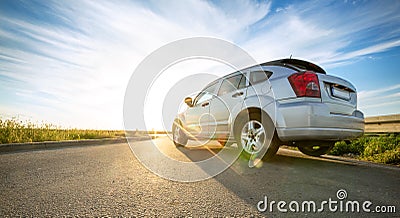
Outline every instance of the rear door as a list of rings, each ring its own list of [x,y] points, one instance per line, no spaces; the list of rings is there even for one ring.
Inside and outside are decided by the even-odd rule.
[[[343,79],[334,76],[328,75],[326,73],[322,68],[312,63],[305,61],[288,59],[284,61],[291,66],[298,69],[300,71],[311,71],[316,72],[319,82],[321,94],[321,101],[326,104],[329,108],[331,114],[348,115],[352,115],[357,107],[357,96],[355,87],[349,82]]]
[[[352,84],[345,80],[337,77],[324,74],[318,74],[321,92],[321,98],[322,102],[326,104],[329,108],[331,114],[335,114],[352,115],[355,110],[356,110],[357,106],[357,96],[355,88]]]

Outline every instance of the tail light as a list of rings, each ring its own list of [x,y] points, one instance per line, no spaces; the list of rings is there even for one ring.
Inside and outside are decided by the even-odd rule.
[[[295,73],[288,77],[288,79],[297,97],[311,97],[320,98],[321,96],[318,77],[317,74],[311,71],[305,71],[307,72],[303,72]]]

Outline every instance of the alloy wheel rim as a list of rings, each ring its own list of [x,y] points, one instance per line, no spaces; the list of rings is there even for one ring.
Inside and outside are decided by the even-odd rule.
[[[245,151],[250,154],[254,154],[260,152],[261,149],[264,144],[265,140],[265,130],[263,126],[259,121],[255,120],[251,120],[246,123],[242,129],[241,136],[241,142]]]

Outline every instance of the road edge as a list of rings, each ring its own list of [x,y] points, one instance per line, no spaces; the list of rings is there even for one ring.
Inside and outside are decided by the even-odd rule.
[[[109,144],[127,143],[127,137],[119,137],[121,138],[116,138],[94,139],[73,140],[59,141],[46,141],[42,142],[22,143],[18,143],[0,144],[0,154],[5,153],[15,152],[22,151],[41,150],[57,148],[71,147],[86,146],[93,146]],[[149,140],[155,138],[155,136],[138,136],[134,137],[129,137],[138,141]]]

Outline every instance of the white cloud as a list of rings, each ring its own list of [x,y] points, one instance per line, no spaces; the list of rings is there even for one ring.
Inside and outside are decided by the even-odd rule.
[[[378,89],[365,91],[361,91],[358,93],[358,97],[360,98],[364,98],[366,99],[371,98],[375,98],[375,97],[391,91],[399,91],[400,89],[400,84],[397,84],[392,86]]]
[[[128,2],[121,2],[117,4],[109,2],[82,2],[78,4],[67,2],[60,3],[56,1],[48,3],[58,16],[76,26],[72,29],[64,26],[50,25],[44,23],[1,16],[0,22],[18,31],[1,31],[0,36],[7,44],[12,42],[18,46],[2,46],[1,55],[8,60],[16,60],[20,63],[7,62],[1,66],[0,76],[6,76],[18,82],[6,85],[11,86],[18,101],[24,102],[30,109],[14,108],[14,113],[40,120],[45,120],[65,126],[78,126],[82,128],[122,128],[122,114],[123,98],[127,82],[138,63],[149,53],[168,42],[181,38],[200,35],[213,36],[234,40],[237,33],[262,17],[268,12],[269,3],[254,5],[242,1],[240,11],[247,19],[238,19],[235,14],[240,8],[233,7],[229,13],[212,3],[196,1],[188,1],[184,6],[178,2],[156,2],[158,14],[142,5]],[[10,114],[9,108],[6,113],[2,110],[2,114]],[[48,98],[50,94],[57,98]],[[34,105],[48,105],[43,107]]]
[[[325,62],[330,63],[338,63],[345,61],[350,60],[354,58],[365,56],[371,54],[382,52],[395,47],[400,46],[400,40],[394,40],[392,41],[385,42],[378,44],[374,45],[364,48],[354,51],[345,53],[343,52],[337,54],[333,56],[328,60]]]
[[[33,119],[44,120],[57,124],[87,128],[122,128],[122,112],[124,92],[128,81],[134,69],[148,54],[166,43],[186,37],[201,36],[215,37],[238,43],[260,62],[291,55],[311,60],[329,67],[350,63],[359,57],[384,51],[400,45],[397,32],[393,30],[387,35],[379,35],[371,39],[359,38],[366,31],[390,24],[398,24],[398,16],[399,2],[390,3],[391,7],[379,2],[362,5],[353,10],[345,10],[339,15],[337,6],[328,6],[330,2],[306,2],[277,9],[271,13],[271,2],[239,1],[223,2],[187,1],[183,4],[178,1],[127,2],[87,1],[74,2],[50,1],[46,2],[55,17],[68,25],[56,25],[40,21],[0,15],[0,21],[3,27],[0,31],[0,62],[0,77],[12,78],[1,82],[0,90],[5,90],[16,97],[14,106],[4,105],[0,110],[0,114],[23,114]],[[348,49],[356,43],[356,49]]]
[[[359,91],[358,96],[359,107],[362,111],[370,116],[399,113],[400,103],[400,83],[392,86],[383,88],[365,91]]]

